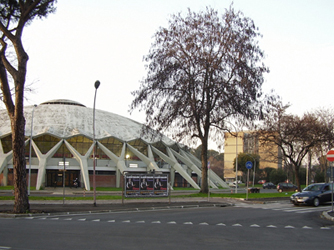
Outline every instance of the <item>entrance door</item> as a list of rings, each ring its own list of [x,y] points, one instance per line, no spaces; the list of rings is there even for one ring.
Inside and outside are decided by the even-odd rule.
[[[47,182],[46,186],[49,187],[63,187],[64,171],[56,170],[47,170]],[[80,171],[78,170],[65,170],[65,183],[65,187],[74,187],[74,179],[78,178],[79,180],[80,175]],[[79,185],[80,187],[80,182]]]

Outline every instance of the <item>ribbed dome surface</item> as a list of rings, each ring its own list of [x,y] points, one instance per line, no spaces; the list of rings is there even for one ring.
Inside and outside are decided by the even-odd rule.
[[[88,108],[81,104],[70,100],[59,99],[45,102],[39,105],[34,109],[33,124],[33,137],[44,134],[49,134],[61,138],[68,138],[78,135],[82,135],[93,139],[93,108]],[[96,109],[95,112],[95,136],[96,140],[110,137],[114,137],[125,142],[140,138],[149,143],[154,143],[161,140],[168,145],[176,144],[175,142],[165,136],[153,138],[141,136],[141,130],[143,125],[128,118],[108,112]],[[11,134],[10,121],[6,110],[4,109],[0,111],[0,138]],[[26,124],[25,130],[26,136],[30,136],[32,114],[34,106],[26,106],[24,109]]]

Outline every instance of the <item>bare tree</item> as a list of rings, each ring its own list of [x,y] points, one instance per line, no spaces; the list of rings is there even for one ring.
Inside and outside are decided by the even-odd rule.
[[[316,159],[318,159],[320,166],[321,171],[325,174],[329,166],[329,162],[326,157],[327,152],[334,147],[334,110],[329,108],[327,109],[323,108],[319,108],[313,112],[315,116],[316,115],[323,126],[323,134],[324,132],[326,137],[325,141],[321,144],[316,146],[312,151],[312,157]]]
[[[263,53],[258,44],[259,32],[253,21],[231,7],[221,16],[212,7],[198,13],[188,10],[187,17],[182,17],[181,13],[171,16],[168,29],[161,27],[155,34],[155,39],[148,54],[144,59],[147,64],[147,77],[141,84],[140,89],[132,93],[135,97],[129,110],[139,108],[146,111],[146,125],[155,129],[160,132],[168,130],[175,139],[181,140],[186,138],[199,139],[202,145],[201,159],[202,163],[202,178],[201,192],[208,193],[207,172],[207,154],[209,138],[222,142],[223,132],[229,125],[225,123],[226,119],[256,119],[259,113],[262,94],[261,89],[263,81],[263,74],[269,70],[262,63]]]
[[[299,170],[306,155],[314,148],[321,146],[328,139],[326,128],[320,118],[320,117],[313,113],[306,113],[301,117],[295,115],[287,114],[286,110],[289,106],[284,106],[280,103],[277,103],[270,108],[265,116],[265,119],[262,125],[256,131],[260,143],[262,147],[266,147],[270,151],[276,151],[273,147],[278,147],[281,151],[286,165],[290,165],[293,166],[296,180],[296,184],[300,190]]]
[[[34,18],[42,18],[55,11],[54,4],[56,0],[5,0],[0,2],[0,78],[3,103],[4,101],[11,123],[12,137],[14,185],[14,194],[15,198],[14,209],[14,213],[23,213],[30,210],[29,200],[27,192],[26,175],[25,148],[25,120],[23,110],[24,93],[27,69],[28,55],[24,49],[22,41],[22,34],[25,26],[33,21]],[[13,89],[9,83],[13,82]]]

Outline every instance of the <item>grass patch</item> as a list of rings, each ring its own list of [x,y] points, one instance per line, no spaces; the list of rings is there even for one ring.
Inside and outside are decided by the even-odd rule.
[[[122,188],[107,187],[96,187],[96,191],[122,191]],[[93,191],[93,188],[91,188],[91,191]]]
[[[0,190],[12,190],[15,188],[12,186],[0,186]]]
[[[13,190],[14,188],[14,186],[0,186],[0,190]],[[31,190],[36,190],[36,187],[31,186],[30,189]]]
[[[289,192],[287,193],[248,193],[248,199],[274,198],[284,197],[289,198],[293,192]],[[210,197],[233,198],[246,198],[246,193],[229,194],[231,193],[210,193]],[[63,196],[29,196],[29,200],[63,200]],[[117,200],[122,199],[122,195],[99,195],[95,197],[98,200]],[[182,195],[173,195],[172,198],[181,198],[202,197],[204,198],[209,196],[207,194],[199,193],[192,193],[194,194]],[[71,197],[65,196],[65,200],[93,200],[93,196],[85,197]],[[14,196],[0,196],[0,200],[14,200]],[[145,197],[135,198],[138,199],[148,199]],[[125,199],[134,199],[132,198],[124,198]]]

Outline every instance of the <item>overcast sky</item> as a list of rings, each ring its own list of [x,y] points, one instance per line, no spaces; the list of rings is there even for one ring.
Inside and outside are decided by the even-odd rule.
[[[24,32],[24,45],[29,55],[27,83],[33,83],[34,92],[27,95],[28,99],[24,105],[40,104],[45,101],[56,99],[70,99],[81,103],[89,107],[93,107],[94,93],[94,82],[99,79],[101,83],[97,93],[96,108],[129,117],[142,123],[146,117],[137,111],[131,115],[127,112],[133,98],[130,92],[139,88],[140,82],[145,76],[144,64],[141,58],[148,53],[154,34],[160,26],[166,27],[171,14],[182,12],[186,14],[188,7],[193,11],[205,10],[205,6],[211,6],[222,14],[232,1],[222,0],[97,0],[58,0],[56,13],[51,15],[46,19],[34,21]],[[234,0],[234,9],[243,11],[244,15],[253,19],[263,36],[259,43],[266,55],[265,63],[270,69],[270,73],[265,75],[264,92],[273,89],[283,98],[283,102],[293,104],[289,111],[299,115],[317,108],[330,108],[334,94],[333,78],[334,64],[334,0]]]

